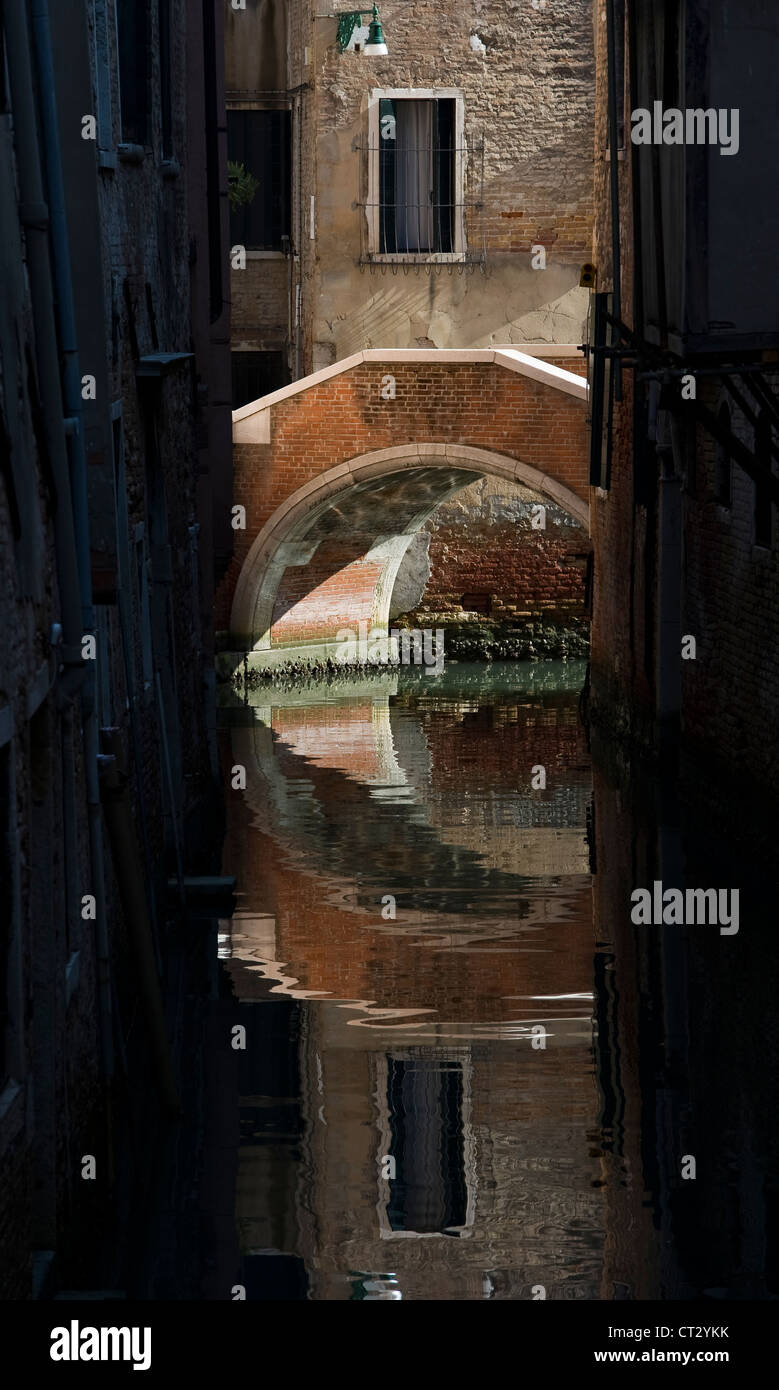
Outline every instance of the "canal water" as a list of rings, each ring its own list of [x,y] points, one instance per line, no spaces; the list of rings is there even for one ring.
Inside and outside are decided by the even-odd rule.
[[[775,1127],[758,1114],[758,1099],[709,1030],[705,1055],[695,1019],[711,1030],[716,989],[751,980],[738,940],[711,927],[637,928],[630,921],[630,891],[654,876],[678,883],[699,868],[674,808],[660,803],[650,829],[633,822],[633,801],[623,782],[594,769],[582,715],[582,663],[449,664],[439,677],[415,670],[229,696],[220,718],[226,785],[244,767],[246,788],[231,792],[223,869],[238,879],[238,909],[221,930],[219,951],[246,1038],[235,1054],[239,1142],[235,1183],[236,1279],[251,1300],[533,1300],[766,1296],[777,1258],[759,1233],[778,1212],[768,1172],[776,1156]],[[752,1031],[730,992],[722,1022]],[[699,1174],[683,1175],[691,1155]]]

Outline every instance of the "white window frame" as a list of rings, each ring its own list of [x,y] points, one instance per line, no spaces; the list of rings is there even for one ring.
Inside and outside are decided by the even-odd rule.
[[[413,263],[417,264],[460,263],[465,262],[467,253],[464,203],[466,175],[466,156],[463,90],[458,88],[391,88],[387,89],[373,89],[368,103],[368,204],[367,209],[369,257],[372,263]],[[396,100],[453,100],[455,104],[454,231],[454,251],[431,253],[409,252],[392,253],[380,252],[379,211],[380,186],[379,169],[380,130],[379,125],[380,103],[382,99]]]

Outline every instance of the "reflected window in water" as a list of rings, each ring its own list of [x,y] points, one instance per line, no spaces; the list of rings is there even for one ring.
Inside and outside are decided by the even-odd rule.
[[[435,1057],[405,1056],[387,1056],[386,1097],[389,1143],[386,1154],[394,1160],[394,1178],[388,1178],[385,1218],[390,1232],[416,1235],[454,1233],[469,1224],[469,1190],[467,1173],[464,1063],[460,1061]]]

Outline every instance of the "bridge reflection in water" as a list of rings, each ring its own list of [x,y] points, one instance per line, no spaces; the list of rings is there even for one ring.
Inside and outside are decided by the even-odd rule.
[[[637,934],[620,904],[629,903],[636,849],[627,801],[602,778],[606,853],[592,813],[593,773],[579,712],[582,666],[547,664],[449,668],[437,679],[416,671],[288,691],[262,690],[224,710],[223,762],[247,767],[247,791],[232,795],[224,868],[239,877],[239,906],[221,949],[247,1032],[247,1052],[238,1055],[241,1127],[236,1200],[241,1279],[250,1298],[498,1300],[688,1297],[724,1282],[733,1241],[754,1225],[755,1175],[742,1182],[739,1213],[727,1214],[727,1158],[680,1215],[679,1154],[693,1151],[696,1128],[685,1070],[690,1065],[683,941]],[[739,1229],[700,1253],[703,1207],[720,1205],[719,1222]],[[746,1255],[742,1292],[765,1286],[767,1256]],[[680,837],[665,825],[655,840],[672,859]],[[750,1138],[750,1163],[762,1169]]]

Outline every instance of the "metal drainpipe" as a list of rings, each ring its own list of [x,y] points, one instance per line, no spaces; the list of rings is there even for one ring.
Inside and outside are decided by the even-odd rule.
[[[76,547],[84,630],[94,632],[95,620],[91,588],[89,520],[80,371],[72,283],[65,194],[60,151],[54,67],[47,0],[31,0],[33,48],[37,71],[42,135],[45,152],[59,341],[63,359],[63,385],[66,409],[75,426],[69,433]],[[82,717],[93,893],[96,899],[96,951],[104,1074],[111,1077],[114,1069],[109,937],[107,929],[102,817],[98,771],[99,739],[95,693],[96,683],[95,663],[90,663],[82,690]],[[21,8],[22,0],[17,0],[12,9]]]
[[[303,171],[302,166],[302,135],[303,101],[302,92],[299,92],[297,98],[297,144],[298,148],[297,171],[297,244],[295,248],[297,265],[295,351],[295,380],[300,379],[301,373],[302,302],[302,277],[303,273],[302,242]]]
[[[659,753],[662,770],[675,772],[678,751],[681,707],[681,560],[682,550],[681,509],[680,442],[669,413],[661,408],[657,416],[656,447],[659,459],[658,506],[656,700]]]
[[[61,651],[64,669],[59,692],[62,699],[73,698],[86,679],[87,668],[83,660],[81,646],[83,632],[80,589],[60,375],[59,352],[53,306],[55,300],[49,256],[49,209],[45,200],[38,143],[37,122],[25,0],[5,0],[4,24],[13,107],[14,134],[20,195],[20,219],[24,227],[35,336],[35,349],[45,438],[56,489],[54,516],[55,550],[63,640]]]

